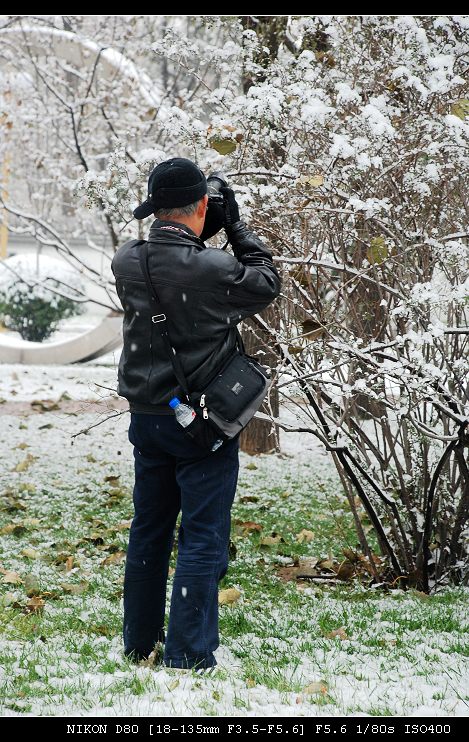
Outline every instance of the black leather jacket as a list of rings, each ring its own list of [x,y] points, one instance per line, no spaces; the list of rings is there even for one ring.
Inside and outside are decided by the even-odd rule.
[[[281,282],[270,253],[259,238],[241,220],[231,227],[231,242],[235,256],[216,248],[207,247],[189,228],[180,223],[155,220],[150,230],[148,264],[151,279],[167,317],[167,328],[171,344],[179,355],[191,392],[201,390],[236,345],[236,324],[264,309],[278,296]],[[152,310],[146,284],[140,267],[138,252],[141,243],[133,239],[120,247],[113,258],[112,267],[118,295],[124,311],[123,330],[123,348],[118,371],[118,394],[128,399],[131,412],[174,414],[168,403],[176,395],[184,402],[184,394],[176,379],[160,335],[151,320]]]

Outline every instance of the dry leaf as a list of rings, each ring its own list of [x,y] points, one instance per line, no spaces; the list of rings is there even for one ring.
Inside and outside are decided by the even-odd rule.
[[[109,482],[110,486],[116,487],[120,485],[119,481],[120,475],[109,475],[104,478],[104,481]]]
[[[39,559],[41,555],[40,556],[40,552],[35,549],[28,547],[21,551],[21,555],[26,557],[30,559]]]
[[[296,539],[299,543],[303,543],[304,542],[309,543],[314,537],[314,533],[311,531],[306,529],[302,529],[297,535]]]
[[[344,627],[340,627],[340,628],[332,631],[325,635],[325,639],[326,638],[332,639],[337,637],[338,638],[342,640],[345,640],[349,638],[346,633]]]
[[[18,536],[23,534],[26,530],[25,526],[21,523],[13,523],[5,526],[0,530],[0,534],[5,535],[13,535]]]
[[[51,559],[56,566],[58,566],[66,564],[68,557],[69,559],[69,554],[61,552]]]
[[[452,104],[451,109],[451,113],[456,116],[463,120],[469,116],[469,99],[461,99]]]
[[[41,598],[37,596],[35,596],[30,599],[26,605],[27,612],[32,613],[42,613],[45,605],[45,601]]]
[[[37,458],[31,454],[29,452],[24,459],[15,466],[12,471],[21,472],[26,471],[29,467]]]
[[[342,580],[348,580],[352,578],[356,573],[356,567],[349,560],[344,560],[339,567],[336,573],[338,577]]]
[[[158,643],[154,650],[150,653],[147,659],[140,660],[138,663],[138,667],[155,667],[160,664],[163,657],[164,651],[161,643]]]
[[[411,589],[410,591],[413,596],[417,597],[422,600],[427,601],[431,598],[430,597],[429,595],[423,592],[416,589]]]
[[[311,285],[311,277],[310,268],[304,265],[297,265],[289,268],[289,273],[294,281],[300,284],[303,288],[309,289]]]
[[[243,136],[241,132],[237,132],[235,127],[231,125],[224,125],[222,131],[216,132],[211,125],[208,127],[207,134],[208,142],[211,147],[220,154],[224,156],[231,153],[236,150],[238,143],[242,140]]]
[[[36,493],[37,489],[35,485],[31,483],[27,482],[21,482],[17,484],[22,492],[26,491],[29,493]]]
[[[324,694],[327,693],[327,685],[322,680],[318,682],[313,682],[307,685],[302,691],[302,693],[309,694],[313,694],[320,693]]]
[[[65,571],[67,572],[71,570],[73,568],[74,564],[74,557],[72,556],[68,556],[65,562]]]
[[[33,527],[41,525],[41,520],[37,518],[29,517],[31,518],[26,518],[23,520],[23,524],[27,526],[31,526]]]
[[[88,582],[81,582],[77,584],[62,583],[60,586],[65,593],[73,595],[81,595],[87,590],[88,586]]]
[[[12,513],[16,511],[23,511],[27,510],[26,504],[25,506],[22,501],[18,499],[14,494],[7,491],[4,494],[5,505],[1,509],[7,512]],[[1,528],[0,533],[6,532]]]
[[[336,65],[336,61],[333,55],[329,52],[320,50],[314,52],[316,58],[318,62],[330,68],[334,68]]]
[[[106,625],[102,625],[92,624],[89,628],[92,633],[95,633],[101,636],[107,636],[111,633],[112,629],[108,626]]]
[[[244,522],[235,520],[235,526],[244,533],[248,533],[256,531],[258,532],[262,530],[263,527],[261,525],[254,522]]]
[[[42,591],[40,591],[39,580],[35,575],[29,574],[25,576],[24,582],[24,586],[26,591],[27,596],[31,598],[31,597],[36,596]]]
[[[219,605],[230,605],[238,601],[241,596],[241,592],[234,588],[229,588],[220,591],[218,597],[218,601]]]
[[[295,186],[301,189],[312,189],[320,187],[324,183],[324,179],[323,174],[317,173],[312,175],[306,175],[302,176],[295,181]]]
[[[126,557],[126,552],[122,551],[116,551],[108,556],[101,562],[100,566],[116,565],[121,563]]]
[[[355,551],[351,549],[342,549],[344,555],[349,561],[354,562],[359,562],[362,556]]]
[[[86,537],[84,540],[85,542],[89,542],[96,546],[100,546],[104,545],[104,540],[102,536],[98,534],[92,534],[90,537]]]
[[[307,319],[302,322],[302,335],[312,340],[316,339],[325,333],[325,329],[324,326],[314,320],[310,319]]]
[[[219,138],[215,136],[211,138],[210,137],[209,142],[210,146],[214,149],[220,154],[224,156],[231,153],[236,150],[237,146],[236,140],[229,138]]]
[[[250,470],[256,470],[259,468],[254,464],[256,463],[250,462],[245,467],[245,469]]]
[[[366,258],[370,264],[380,264],[388,257],[389,251],[383,236],[377,236],[372,239],[366,253]]]
[[[6,571],[2,579],[2,583],[11,584],[22,584],[23,580],[17,572],[10,571]]]
[[[274,533],[272,535],[263,537],[264,538],[260,539],[259,544],[265,546],[275,545],[281,542],[285,543],[284,539],[283,538],[280,534]]]
[[[330,570],[335,572],[335,566],[332,560],[328,559],[323,559],[317,562],[317,567],[318,567],[323,570],[323,569]]]
[[[108,496],[111,498],[116,499],[120,499],[126,497],[127,493],[126,489],[113,487],[114,488],[109,489],[108,492]]]
[[[247,678],[246,681],[246,686],[249,688],[255,687],[256,686],[256,682],[255,680],[251,678]]]
[[[292,566],[281,566],[276,570],[279,578],[285,581],[297,580],[298,568],[294,561]]]
[[[116,525],[115,528],[116,531],[121,531],[130,529],[132,521],[132,519],[128,519],[130,520],[123,521]]]

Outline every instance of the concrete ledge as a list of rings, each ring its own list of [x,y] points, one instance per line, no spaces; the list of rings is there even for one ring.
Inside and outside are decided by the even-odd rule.
[[[76,337],[70,339],[47,343],[30,342],[15,338],[9,338],[6,334],[0,333],[0,363],[16,363],[29,365],[38,364],[65,364],[89,361],[101,356],[122,345],[122,315],[118,313],[109,313],[98,326]]]

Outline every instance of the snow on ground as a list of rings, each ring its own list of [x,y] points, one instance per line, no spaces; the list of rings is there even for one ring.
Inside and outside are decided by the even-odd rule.
[[[214,677],[185,675],[163,668],[129,667],[123,662],[119,628],[110,634],[99,635],[100,624],[120,625],[122,605],[108,596],[121,584],[122,564],[98,573],[96,560],[83,554],[81,563],[63,579],[97,579],[103,590],[91,596],[67,596],[59,601],[48,601],[43,628],[64,624],[63,633],[29,637],[25,642],[0,641],[0,651],[5,663],[0,672],[1,695],[11,698],[11,680],[28,682],[28,698],[19,693],[14,704],[2,709],[3,714],[160,716],[215,715],[283,716],[373,714],[416,716],[467,715],[468,668],[462,645],[467,616],[463,601],[446,607],[419,596],[383,595],[357,587],[357,600],[335,597],[313,586],[302,589],[300,606],[255,604],[242,598],[237,606],[220,608],[239,617],[241,629],[236,636],[222,637],[216,656],[218,664]],[[87,507],[107,475],[117,478],[130,493],[132,484],[132,457],[127,435],[129,414],[121,414],[77,438],[71,436],[110,413],[93,407],[79,414],[63,406],[48,412],[30,412],[33,400],[60,400],[64,392],[73,400],[95,400],[108,391],[93,388],[95,382],[114,389],[117,383],[115,357],[103,365],[25,367],[0,364],[0,422],[0,490],[23,490],[24,502],[34,502],[40,517],[57,511],[67,528],[82,507]],[[245,468],[253,459],[241,453],[239,493],[261,492],[283,516],[304,505],[307,483],[328,482],[340,489],[329,458],[316,443],[297,434],[282,434],[282,447],[288,456],[256,456],[257,471]],[[49,588],[57,578],[55,566],[32,561],[31,571]],[[326,620],[347,628],[348,639],[325,640],[321,630]],[[24,570],[24,559],[6,545],[1,565],[8,570]],[[240,553],[238,569],[253,570],[258,558]],[[33,456],[26,471],[14,470],[29,451]],[[328,689],[308,695],[303,689],[314,682]],[[293,494],[282,502],[276,493],[287,487]],[[30,525],[42,549],[40,526]],[[19,599],[21,589],[9,584],[5,587]],[[259,505],[252,503],[253,520]],[[37,697],[29,697],[36,687]],[[72,628],[81,625],[81,633]]]
[[[88,401],[114,404],[116,397],[118,364],[121,350],[117,349],[95,361],[82,364],[62,365],[53,364],[47,365],[24,366],[17,364],[0,364],[0,404],[8,403],[8,412],[13,411],[10,404],[40,400],[60,401],[65,393],[67,399],[74,401]],[[280,431],[281,446],[283,453],[308,458],[313,454],[323,460],[329,460],[328,455],[314,437],[307,437],[300,433],[287,433]],[[295,416],[286,408],[282,411],[281,418],[290,425],[295,425]],[[126,407],[126,400],[119,399]],[[86,412],[86,404],[80,410]]]
[[[109,391],[100,389],[96,384],[109,387],[115,391],[117,384],[117,371],[111,366],[99,365],[76,364],[65,366],[58,365],[30,366],[23,366],[15,364],[0,364],[0,399],[16,402],[29,401],[36,399],[57,401],[65,393],[75,400],[99,400],[104,394],[109,395]]]
[[[97,384],[108,387],[114,390],[117,388],[117,366],[82,364],[75,364],[68,366],[21,366],[16,364],[2,363],[0,367],[0,399],[11,402],[22,402],[37,399],[57,401],[65,393],[75,400],[99,400],[104,394],[111,395],[110,391],[100,389]]]

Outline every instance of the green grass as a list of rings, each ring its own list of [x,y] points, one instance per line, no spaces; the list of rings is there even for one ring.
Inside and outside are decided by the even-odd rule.
[[[0,713],[79,714],[112,707],[117,713],[223,715],[251,713],[253,708],[293,708],[293,714],[337,714],[400,715],[433,703],[436,714],[469,707],[462,686],[468,652],[466,610],[468,589],[454,587],[427,598],[414,591],[382,593],[354,582],[331,585],[308,583],[305,590],[279,578],[278,570],[288,557],[341,558],[343,548],[357,548],[351,513],[332,467],[274,457],[242,458],[238,490],[232,513],[232,544],[236,553],[219,588],[237,587],[242,596],[236,604],[220,607],[220,643],[230,654],[233,663],[218,667],[212,677],[188,676],[187,682],[148,668],[137,668],[121,655],[123,561],[102,564],[126,548],[128,530],[125,523],[132,517],[132,457],[117,459],[99,453],[100,432],[81,437],[79,453],[70,461],[41,456],[23,473],[11,477],[11,468],[24,458],[25,450],[13,450],[10,471],[0,474],[0,529],[6,529],[1,538],[0,563],[4,572],[18,572],[22,583],[0,582]],[[46,604],[41,613],[28,613],[27,576]],[[258,523],[263,529],[245,534],[235,521]],[[304,528],[315,533],[312,541],[300,543],[296,535]],[[278,543],[265,547],[260,540],[274,533],[282,537]],[[309,693],[304,689],[315,683],[322,682],[325,690]],[[340,628],[346,638],[329,636]],[[20,441],[23,429],[13,425]],[[171,566],[176,567],[176,552],[172,553]],[[255,460],[257,469],[245,468]],[[27,440],[35,440],[33,429]]]

